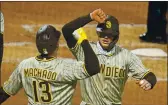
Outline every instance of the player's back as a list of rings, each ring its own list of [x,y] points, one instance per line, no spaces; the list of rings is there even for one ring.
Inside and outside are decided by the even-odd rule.
[[[37,57],[33,57],[22,61],[15,70],[9,79],[4,85],[4,90],[8,93],[13,95],[17,93],[22,87],[25,89],[25,92],[28,97],[29,105],[71,105],[71,101],[74,91],[76,84],[76,80],[86,78],[87,74],[78,67],[80,66],[82,62],[78,62],[66,59],[56,58],[51,58],[47,60],[42,59],[44,60],[38,59]]]
[[[66,61],[62,59],[54,59],[50,61],[42,61],[34,58],[30,58],[30,59],[24,61],[23,64],[21,73],[22,78],[23,86],[28,97],[29,103],[35,105],[33,104],[42,103],[41,105],[44,105],[45,102],[47,105],[50,103],[51,103],[51,105],[64,105],[71,104],[67,102],[69,102],[72,96],[73,91],[74,93],[74,88],[77,82],[67,81],[62,78],[64,78],[62,74],[65,68],[67,61]]]

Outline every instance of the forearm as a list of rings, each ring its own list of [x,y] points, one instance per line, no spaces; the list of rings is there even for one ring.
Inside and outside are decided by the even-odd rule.
[[[148,74],[143,77],[143,79],[147,80],[152,86],[151,85],[151,89],[154,87],[157,81],[155,74],[151,72],[148,73]]]
[[[76,19],[71,21],[63,26],[62,30],[63,34],[64,37],[67,42],[67,43],[70,48],[74,47],[77,42],[77,40],[73,37],[72,33],[77,29],[81,27],[82,27],[93,20],[91,18],[89,13],[88,15],[80,17]]]
[[[9,95],[4,91],[2,87],[0,89],[0,105],[2,103],[10,97],[10,95]]]
[[[83,42],[81,44],[82,48],[83,48],[85,60],[84,59],[85,65],[85,67],[90,76],[91,76],[98,73],[99,72],[100,72],[99,62],[97,57],[96,56],[96,55],[92,49],[88,41],[89,40],[83,40]]]
[[[3,54],[3,35],[4,34],[0,33],[0,64],[2,62]]]

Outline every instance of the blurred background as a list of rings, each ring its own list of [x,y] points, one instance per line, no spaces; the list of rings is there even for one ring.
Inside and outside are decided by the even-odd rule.
[[[120,38],[118,44],[121,46],[130,50],[133,50],[141,48],[158,48],[167,53],[167,44],[160,44],[156,43],[142,42],[139,39],[139,35],[146,32],[146,28],[148,8],[148,2],[86,2],[18,2],[12,2],[2,1],[0,6],[0,10],[3,12],[5,21],[4,43],[4,53],[2,66],[1,73],[1,86],[6,81],[18,63],[24,59],[34,56],[38,54],[35,43],[35,35],[39,27],[44,24],[50,24],[54,25],[57,29],[61,31],[62,26],[69,21],[78,17],[89,13],[98,8],[100,8],[107,14],[113,15],[119,19],[120,25]],[[142,56],[137,55],[142,59],[144,65],[148,68],[155,73],[159,81],[158,82],[153,90],[149,91],[144,91],[135,84],[135,80],[131,79],[127,81],[124,92],[123,97],[123,105],[167,105],[167,56],[160,57]],[[5,102],[1,105],[27,105],[27,98],[22,88],[18,94],[10,98]],[[67,48],[64,38],[61,36],[59,52],[58,56],[61,57],[74,59],[74,57],[71,53]],[[92,22],[84,27],[90,41],[96,41],[97,39],[95,27],[96,27],[96,22]],[[81,101],[79,84],[78,83],[73,99],[73,105],[79,105],[80,101]]]

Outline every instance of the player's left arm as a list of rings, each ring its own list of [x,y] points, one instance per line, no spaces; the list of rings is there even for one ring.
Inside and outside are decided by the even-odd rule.
[[[2,103],[12,95],[14,95],[22,88],[22,84],[21,75],[19,71],[20,71],[19,66],[13,71],[13,72],[9,78],[4,84],[3,87],[0,88],[0,103]]]
[[[139,81],[137,81],[137,82],[141,88],[145,89],[143,90],[148,90],[152,89],[155,85],[157,81],[155,74],[151,72],[149,72]]]
[[[149,71],[149,70],[146,69],[142,63],[142,62],[136,55],[131,53],[131,55],[129,65],[129,76],[131,75],[132,77],[137,79],[136,83],[139,84],[140,87],[145,90],[149,90],[152,89],[155,85],[157,81],[156,77],[154,73]]]

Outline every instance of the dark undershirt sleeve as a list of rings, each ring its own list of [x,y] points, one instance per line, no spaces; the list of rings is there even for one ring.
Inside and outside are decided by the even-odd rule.
[[[0,64],[1,62],[2,64],[3,52],[3,35],[4,34],[0,33]],[[1,68],[1,64],[0,65]]]
[[[2,87],[0,89],[0,104],[4,102],[4,101],[10,97],[10,95],[9,95],[4,91]]]
[[[97,57],[90,45],[88,41],[89,40],[85,40],[81,43],[82,49],[83,47],[84,54],[85,60],[84,58],[85,67],[87,71],[90,76],[94,75],[100,72],[99,62]]]
[[[64,25],[62,29],[63,35],[66,41],[69,48],[71,48],[75,46],[77,42],[77,40],[73,37],[72,33],[77,29],[81,27],[82,27],[93,20],[90,18],[90,14],[88,14],[88,15],[80,17],[76,19],[71,21],[68,23]]]
[[[146,75],[145,75],[143,79],[146,79],[150,84],[151,82],[152,87],[152,89],[155,85],[157,81],[156,76],[155,77],[154,73],[150,72]]]
[[[89,13],[88,15],[80,17],[76,19],[71,21],[63,26],[62,30],[63,34],[64,37],[66,41],[69,48],[73,48],[76,45],[77,41],[73,36],[72,33],[77,29],[81,27],[82,27],[93,20],[91,18]],[[90,45],[88,41],[89,40],[84,40],[81,44],[81,46],[84,52],[84,58],[85,56],[84,64],[85,62],[85,67],[90,76],[91,76],[99,72],[100,72],[99,62],[96,56],[96,55]]]

